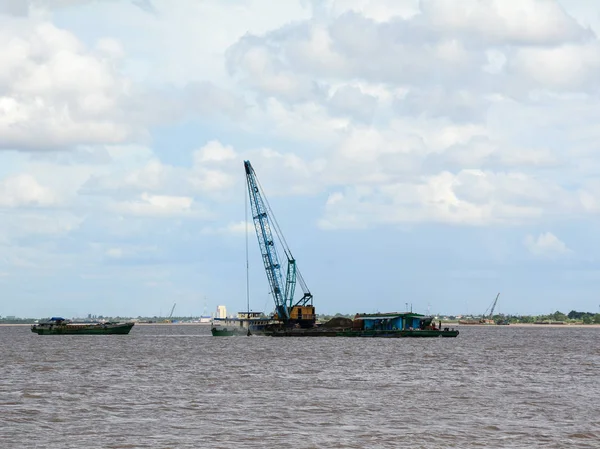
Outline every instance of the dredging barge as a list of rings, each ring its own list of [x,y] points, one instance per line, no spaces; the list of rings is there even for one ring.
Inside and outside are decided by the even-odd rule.
[[[244,161],[249,200],[254,225],[266,274],[275,306],[275,313],[268,320],[268,324],[260,323],[260,327],[253,326],[248,303],[247,319],[240,318],[232,327],[229,322],[213,320],[211,331],[213,336],[263,335],[277,337],[378,337],[382,338],[431,337],[457,337],[460,331],[442,327],[442,322],[437,327],[433,317],[410,312],[398,313],[356,314],[354,319],[336,318],[320,325],[316,323],[316,317],[313,296],[300,273],[295,259],[266,200],[253,168],[249,161]],[[274,233],[283,247],[283,252],[287,261],[287,273],[283,277]],[[302,289],[304,295],[298,300],[294,299],[295,288],[298,283]],[[244,222],[248,223],[248,216]],[[248,253],[246,244],[246,258]]]
[[[325,323],[303,328],[298,325],[289,326],[282,322],[266,321],[257,322],[256,318],[247,318],[240,313],[237,318],[226,319],[227,327],[214,326],[211,330],[213,336],[238,336],[257,335],[277,337],[360,337],[383,338],[435,338],[439,337],[450,338],[459,336],[459,331],[452,328],[442,327],[442,321],[435,322],[433,317],[410,312],[404,313],[393,312],[380,314],[358,314],[352,319],[340,317],[336,317]]]
[[[436,324],[433,317],[410,312],[404,313],[393,312],[380,314],[357,314],[354,319],[334,318],[328,322],[312,328],[289,328],[273,326],[272,328],[267,327],[261,332],[265,335],[277,337],[293,336],[300,337],[350,337],[409,338],[456,337],[460,334],[458,330],[442,327],[441,321]]]

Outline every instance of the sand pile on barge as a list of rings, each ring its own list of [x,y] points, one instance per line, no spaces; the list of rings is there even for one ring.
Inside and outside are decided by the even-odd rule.
[[[352,328],[353,322],[353,320],[348,318],[342,317],[335,317],[321,325],[320,327],[325,328]]]

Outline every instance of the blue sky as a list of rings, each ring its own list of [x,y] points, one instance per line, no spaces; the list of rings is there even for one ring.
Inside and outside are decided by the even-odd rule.
[[[591,0],[455,1],[445,0],[285,0],[177,0],[0,0],[0,275],[0,316],[164,315],[176,301],[176,315],[199,315],[224,303],[231,313],[246,308],[243,159],[250,159],[314,298],[318,314],[403,310],[408,302],[415,311],[448,314],[483,313],[500,291],[499,312],[540,315],[557,310],[598,311],[600,182],[598,153],[600,102],[600,4]],[[250,234],[251,308],[270,312],[272,303],[255,236]]]

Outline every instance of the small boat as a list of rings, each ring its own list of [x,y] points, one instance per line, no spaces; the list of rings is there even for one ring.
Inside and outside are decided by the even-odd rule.
[[[118,334],[123,335],[128,334],[135,323],[131,322],[120,323],[116,322],[92,323],[74,323],[70,320],[60,317],[53,317],[46,322],[33,325],[31,331],[40,335],[57,335],[104,334]]]

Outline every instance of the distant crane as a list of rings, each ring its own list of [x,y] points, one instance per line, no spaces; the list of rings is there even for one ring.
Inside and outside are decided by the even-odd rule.
[[[490,321],[493,317],[493,315],[500,293],[498,293],[494,301],[491,306],[491,309],[489,315],[487,315],[487,310],[490,308],[488,308],[484,314],[484,318],[485,317],[487,316]]]
[[[176,304],[175,302],[172,307],[168,317],[163,321],[166,323],[170,323],[173,315]]]
[[[312,303],[313,297],[297,267],[296,261],[291,252],[275,218],[268,202],[257,179],[253,168],[249,161],[244,161],[245,172],[252,215],[265,270],[275,305],[276,318],[286,324],[298,323],[301,327],[309,327],[315,324],[315,313]],[[287,260],[287,269],[286,280],[284,284],[276,246],[273,236],[273,231],[277,236]],[[298,301],[294,300],[295,289],[297,280],[303,291],[303,295]]]

